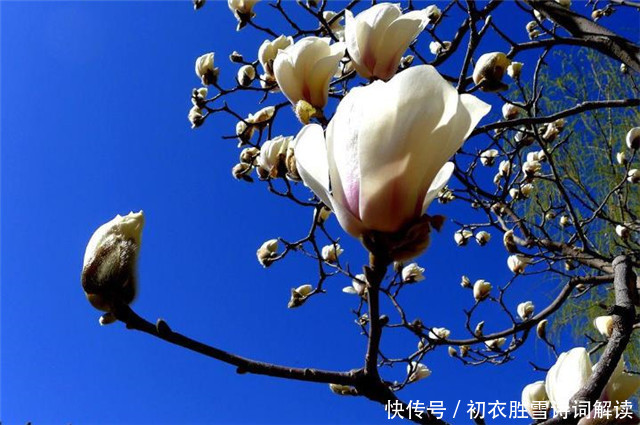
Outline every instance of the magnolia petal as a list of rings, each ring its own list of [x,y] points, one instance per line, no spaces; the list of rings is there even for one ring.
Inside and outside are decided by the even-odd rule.
[[[440,170],[436,175],[432,182],[424,199],[422,209],[423,212],[426,213],[428,207],[433,200],[436,199],[439,193],[446,185],[450,179],[455,169],[455,165],[451,162],[447,162]]]
[[[321,126],[317,124],[309,124],[302,128],[295,139],[295,155],[298,172],[304,183],[308,187],[330,208],[332,208],[332,200],[329,191],[329,166],[327,160],[327,153],[323,130]]]
[[[344,55],[345,45],[340,42],[330,46],[330,55],[323,58],[316,62],[309,74],[308,78],[309,90],[311,97],[308,102],[315,106],[322,107],[326,105],[328,97],[329,84],[338,67],[340,61]]]
[[[556,412],[565,412],[570,410],[570,400],[586,383],[592,373],[592,364],[586,349],[582,347],[578,347],[561,354],[556,362],[548,372],[545,382],[546,391],[550,401]]]
[[[381,41],[376,48],[375,54],[377,61],[374,74],[383,80],[387,80],[393,76],[396,72],[403,54],[416,37],[423,31],[428,22],[428,17],[425,10],[416,10],[399,17],[387,28]]]
[[[364,78],[370,78],[372,75],[368,69],[362,65],[362,53],[360,49],[358,41],[359,39],[359,35],[363,33],[363,31],[358,31],[363,24],[357,22],[350,10],[345,10],[345,43],[350,56],[357,73]]]
[[[282,92],[289,101],[294,104],[302,98],[302,87],[301,82],[296,73],[291,59],[286,50],[278,53],[274,61],[273,67],[276,80]]]
[[[630,398],[640,387],[640,376],[631,374],[624,372],[625,364],[624,360],[621,358],[612,374],[604,391],[605,399],[610,400],[615,404],[616,401],[623,402]],[[595,370],[598,364],[594,365]]]

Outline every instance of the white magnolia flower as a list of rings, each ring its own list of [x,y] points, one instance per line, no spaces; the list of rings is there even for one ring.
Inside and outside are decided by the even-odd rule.
[[[615,231],[619,238],[626,239],[629,237],[630,233],[630,231],[628,227],[621,225],[617,225],[615,229]]]
[[[481,301],[488,297],[493,286],[488,282],[482,279],[475,281],[473,288],[473,293],[475,301]]]
[[[196,75],[200,78],[203,85],[211,85],[216,83],[219,73],[219,69],[214,66],[215,62],[214,58],[215,54],[211,52],[201,56],[196,59],[195,66],[195,71]]]
[[[501,161],[498,168],[500,176],[504,177],[508,176],[511,172],[511,170],[512,166],[510,161],[508,160],[504,160],[502,161]]]
[[[445,328],[433,327],[429,333],[429,338],[434,339],[447,339],[450,335],[451,334],[450,330],[449,330]]]
[[[478,245],[483,246],[487,244],[490,240],[491,239],[491,235],[486,231],[479,231],[475,236],[476,241]]]
[[[507,263],[509,268],[513,273],[518,274],[523,273],[526,267],[529,263],[530,259],[520,254],[515,254],[508,257]]]
[[[237,80],[240,85],[244,86],[248,86],[252,83],[256,76],[256,72],[254,67],[250,65],[245,65],[240,67],[237,73]]]
[[[537,173],[541,171],[542,167],[542,164],[538,161],[527,161],[522,164],[522,169],[528,177],[532,177],[536,175]]]
[[[614,321],[612,316],[599,316],[594,319],[593,324],[600,334],[608,338],[610,337],[613,331],[614,325]]]
[[[640,182],[640,170],[633,168],[635,169],[631,169],[628,171],[627,180],[630,183],[635,183],[633,184]]]
[[[254,5],[260,0],[228,0],[228,8],[232,11],[238,22],[237,30],[239,30],[245,26],[249,20],[255,16],[255,12],[253,10]]]
[[[108,222],[100,226],[92,235],[86,247],[81,278],[82,287],[89,302],[97,309],[110,313],[114,308],[130,304],[135,297],[137,289],[137,262],[141,241],[142,230],[144,223],[144,214],[140,210],[137,214],[132,212],[125,216],[118,215]],[[116,318],[108,314],[102,317],[99,323],[104,324],[112,323]]]
[[[515,239],[514,232],[511,228],[510,230],[506,231],[503,236],[503,243],[507,252],[514,253],[512,252],[517,252],[517,247]]]
[[[357,295],[362,296],[365,294],[367,285],[366,276],[363,274],[359,274],[355,276],[355,279],[352,279],[352,286],[344,287],[342,291],[345,293]]]
[[[523,321],[528,319],[533,315],[535,308],[534,304],[530,301],[525,301],[527,302],[520,303],[517,307],[517,311],[518,315]]]
[[[507,74],[513,79],[519,79],[523,65],[523,63],[513,61],[507,68]]]
[[[476,63],[473,73],[473,80],[476,85],[482,84],[481,90],[486,91],[497,91],[505,89],[506,87],[502,82],[502,78],[511,62],[504,53],[498,52],[494,52],[481,55]]]
[[[312,285],[308,284],[304,284],[296,288],[291,288],[291,295],[290,299],[288,303],[288,308],[295,308],[300,306],[306,302],[308,296],[312,293],[313,289]]]
[[[273,76],[273,63],[279,51],[285,49],[294,43],[293,38],[282,35],[272,40],[265,40],[261,45],[258,52],[258,59],[267,75]]]
[[[533,184],[529,183],[526,183],[520,187],[520,191],[521,195],[525,198],[528,198],[531,194],[534,188]]]
[[[402,268],[401,274],[403,282],[408,283],[413,283],[424,280],[423,271],[424,273],[425,269],[421,267],[416,263],[412,263]]]
[[[403,15],[399,4],[380,3],[362,12],[355,17],[350,10],[345,10],[345,40],[349,54],[359,75],[366,79],[378,78],[386,81],[395,75],[401,60],[402,56],[412,42],[424,29],[428,23],[430,14],[433,15],[433,9],[414,10]]]
[[[323,247],[321,251],[322,259],[327,262],[331,263],[335,263],[339,257],[344,251],[339,244],[331,244]]]
[[[253,128],[264,128],[272,118],[275,113],[275,106],[268,106],[261,109],[253,114],[249,114],[245,121],[251,124]]]
[[[490,149],[483,151],[480,155],[480,160],[483,166],[491,166],[495,163],[495,158],[498,156],[499,152],[497,149]]]
[[[536,418],[545,413],[548,409],[549,404],[544,381],[538,381],[524,387],[522,394],[522,404],[532,418]]]
[[[338,68],[339,63],[344,55],[345,45],[341,42],[330,44],[330,38],[307,37],[298,41],[294,44],[280,51],[275,58],[273,66],[275,78],[282,92],[293,105],[303,99],[315,107],[321,108],[326,105],[328,98],[329,83]]]
[[[428,369],[424,364],[415,362],[411,362],[407,367],[407,373],[409,376],[409,382],[415,382],[428,377],[431,375],[431,370]]]
[[[285,161],[287,152],[294,137],[277,136],[264,142],[261,148],[256,162],[258,174],[261,178],[274,178],[282,175],[280,171],[284,169]]]
[[[640,146],[640,127],[635,127],[628,131],[626,135],[626,144],[628,148],[634,150],[639,148]]]
[[[277,253],[279,245],[277,239],[272,239],[263,243],[257,251],[256,254],[259,262],[262,266],[266,268],[272,264],[274,258],[277,257]]]
[[[205,101],[208,93],[208,89],[205,87],[200,87],[202,88],[193,89],[191,101],[192,101],[193,106],[198,106],[202,105]]]
[[[306,125],[298,135],[295,154],[299,173],[303,180],[325,204],[333,210],[342,227],[353,236],[360,237],[369,231],[396,232],[419,219],[447,182],[455,167],[446,161],[460,146],[477,123],[490,110],[490,106],[470,95],[461,95],[430,66],[424,65],[407,69],[388,82],[377,81],[367,86],[354,88],[343,98],[325,133],[321,126],[314,124]]]
[[[570,400],[586,383],[598,365],[593,366],[585,348],[577,347],[560,355],[555,363],[547,373],[545,384],[546,391],[552,406],[557,413],[566,412],[571,409]],[[625,401],[635,393],[640,386],[640,376],[629,374],[624,371],[625,364],[622,358],[616,367],[599,399],[611,401],[612,406]]]

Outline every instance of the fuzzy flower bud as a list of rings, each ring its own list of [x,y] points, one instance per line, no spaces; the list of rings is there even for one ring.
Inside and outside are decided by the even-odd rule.
[[[613,331],[614,325],[613,316],[599,316],[594,319],[593,324],[600,334],[607,338],[611,337]]]
[[[617,225],[615,229],[615,231],[619,238],[626,239],[630,236],[630,231],[628,227],[621,225]]]
[[[476,85],[482,84],[481,90],[486,91],[500,91],[504,90],[508,87],[502,83],[502,78],[507,68],[511,64],[511,60],[503,53],[499,52],[485,53],[479,58],[473,72],[473,80]]]
[[[257,257],[260,264],[265,268],[270,266],[273,262],[275,257],[279,254],[277,253],[279,245],[277,239],[272,239],[263,243],[257,251]]]
[[[476,281],[474,285],[473,290],[474,299],[478,302],[486,299],[489,295],[492,288],[492,285],[488,282],[482,279]]]

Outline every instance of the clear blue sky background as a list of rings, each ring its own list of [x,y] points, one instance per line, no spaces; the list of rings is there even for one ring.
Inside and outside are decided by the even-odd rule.
[[[230,84],[237,68],[225,58],[235,49],[253,59],[264,36],[250,28],[235,33],[236,23],[225,2],[209,2],[203,10],[194,12],[189,2],[1,2],[1,282],[0,420],[5,424],[199,424],[388,423],[381,407],[363,399],[334,396],[326,386],[236,374],[233,368],[116,325],[99,327],[98,314],[84,299],[79,279],[85,245],[95,228],[116,214],[144,208],[146,219],[140,265],[141,292],[134,308],[150,321],[163,316],[175,330],[242,355],[292,366],[349,369],[361,366],[365,345],[349,310],[356,306],[356,298],[340,293],[347,280],[330,280],[327,293],[292,311],[286,308],[290,288],[315,279],[315,264],[297,256],[265,271],[255,260],[255,250],[264,240],[280,235],[293,240],[304,233],[310,212],[268,194],[264,185],[235,182],[229,173],[239,154],[233,143],[219,137],[233,132],[234,120],[218,118],[194,132],[186,120],[191,89],[199,84],[192,68],[196,56],[215,50],[224,85]],[[463,309],[472,306],[472,295],[458,286],[461,274],[502,284],[510,277],[498,236],[488,247],[456,248],[452,236],[455,226],[451,222],[420,260],[428,277],[404,297],[413,317],[419,316],[430,326],[446,326],[462,337]],[[404,400],[443,400],[450,413],[462,399],[457,425],[468,401],[518,401],[522,386],[543,376],[532,373],[528,358],[547,365],[551,360],[543,346],[531,339],[514,362],[502,367],[465,368],[441,351],[424,359],[434,375],[402,393]],[[542,308],[556,288],[547,282],[531,280],[509,304],[531,299]],[[344,238],[345,258],[356,268],[367,258],[357,242]],[[494,17],[511,29],[520,27],[523,40],[525,17],[518,22],[513,4]],[[434,211],[465,220],[473,219],[467,207],[435,205]],[[400,354],[414,349],[413,340],[389,338],[386,350]],[[255,104],[243,100],[232,104],[244,114],[257,110]],[[264,3],[255,8],[268,24],[273,16]],[[294,134],[298,128],[291,119],[279,132]],[[488,331],[500,329],[487,309]],[[449,37],[456,28],[445,23]]]

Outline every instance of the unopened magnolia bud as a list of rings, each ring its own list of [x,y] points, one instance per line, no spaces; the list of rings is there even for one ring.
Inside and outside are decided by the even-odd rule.
[[[318,223],[324,223],[328,218],[331,214],[331,210],[328,208],[324,206],[322,206],[318,211],[317,217]]]
[[[481,89],[483,91],[499,91],[504,90],[508,87],[501,81],[504,74],[511,61],[504,53],[498,52],[493,52],[491,53],[483,54],[478,60],[473,72],[473,80],[476,85],[482,84]]]
[[[545,219],[548,220],[553,220],[556,216],[556,214],[552,211],[548,211],[545,215]]]
[[[205,103],[208,92],[208,89],[205,87],[200,87],[202,88],[193,89],[191,99],[193,106],[197,106],[201,108],[205,106],[206,102]]]
[[[298,172],[296,159],[295,156],[295,151],[293,147],[289,146],[286,153],[285,162],[287,173],[288,178],[294,181],[301,181],[301,177]]]
[[[501,349],[501,348],[506,342],[506,338],[502,337],[500,338],[492,339],[485,341],[485,344],[488,349],[496,351]]]
[[[513,200],[521,199],[522,197],[519,189],[517,188],[512,188],[509,190],[509,194]]]
[[[416,382],[420,380],[428,377],[431,375],[431,371],[422,363],[411,362],[407,367],[407,373],[409,376],[408,382]]]
[[[442,14],[441,10],[435,5],[430,5],[425,9],[428,20],[428,23],[434,24],[435,23],[441,18]]]
[[[99,317],[99,324],[102,326],[108,325],[113,323],[117,321],[117,319],[114,314],[110,313],[106,313]]]
[[[640,127],[635,127],[628,131],[626,135],[626,144],[629,149],[635,150],[639,148],[640,146]]]
[[[437,56],[447,51],[451,46],[451,42],[447,41],[443,41],[442,43],[437,41],[434,41],[430,42],[429,47],[431,53]]]
[[[540,31],[536,29],[534,30],[529,32],[528,35],[531,40],[532,40],[540,36]]]
[[[319,111],[313,106],[308,102],[304,100],[299,100],[295,106],[295,112],[296,116],[301,123],[305,125],[310,123],[311,119],[319,116]]]
[[[469,239],[473,237],[473,233],[469,230],[465,229],[460,229],[454,233],[454,239],[457,245],[459,246],[463,246],[467,244]]]
[[[424,274],[425,269],[421,267],[416,263],[412,263],[402,268],[401,274],[404,283],[413,283],[421,281],[425,279]]]
[[[466,288],[470,288],[472,287],[470,279],[467,276],[463,275],[461,279],[461,287]]]
[[[505,103],[502,107],[502,114],[504,119],[506,120],[510,120],[518,117],[520,114],[522,110],[521,108],[515,105],[509,103]]]
[[[483,330],[485,322],[484,321],[480,321],[476,326],[474,330],[474,335],[478,337],[479,337],[483,336]]]
[[[193,106],[190,110],[188,114],[188,119],[191,124],[192,129],[196,128],[200,126],[204,123],[204,117],[202,113],[202,110],[197,106]]]
[[[256,128],[261,129],[265,128],[273,117],[275,113],[275,106],[269,106],[264,108],[263,108],[258,111],[254,114],[249,114],[246,120],[249,123],[253,124]]]
[[[238,23],[236,30],[238,31],[245,27],[250,20],[255,16],[255,12],[253,12],[253,6],[260,0],[228,0],[228,6],[235,16]]]
[[[434,326],[429,333],[428,337],[435,340],[442,339],[447,339],[450,335],[451,331],[445,328],[435,327]]]
[[[260,264],[265,268],[270,266],[278,255],[277,251],[279,246],[277,239],[272,239],[263,243],[257,251],[256,255]]]
[[[575,262],[571,260],[567,260],[564,265],[565,269],[565,270],[570,271],[575,269],[576,268],[576,264]]]
[[[193,2],[194,10],[198,10],[203,7],[206,2],[206,0],[193,0]]]
[[[622,63],[620,66],[620,72],[623,74],[627,74],[628,72],[628,68],[626,64]]]
[[[352,286],[345,287],[341,290],[345,293],[363,296],[366,294],[367,283],[365,274],[359,274],[355,276],[355,279],[352,279]]]
[[[254,133],[254,125],[249,125],[243,121],[239,121],[236,125],[236,135],[239,140],[241,145],[248,143],[251,139]]]
[[[541,321],[540,320],[536,328],[537,337],[543,340],[546,340],[546,329],[548,322],[549,321],[545,319]]]
[[[292,137],[277,136],[264,142],[260,150],[260,154],[257,158],[256,162],[260,178],[264,179],[269,178],[283,177],[287,174],[286,161],[286,156],[291,143],[293,139]]]
[[[403,69],[406,68],[410,67],[415,59],[416,58],[412,55],[408,55],[404,57],[403,57],[400,63],[400,65]],[[346,75],[345,71],[341,73],[344,75]],[[352,63],[351,61],[348,63]]]
[[[489,295],[492,288],[492,285],[488,282],[482,279],[475,281],[473,291],[474,299],[478,302],[486,299]]]
[[[503,160],[499,165],[498,169],[501,176],[505,176],[505,177],[509,175],[511,171],[511,162],[507,160]]]
[[[534,187],[532,184],[528,183],[523,185],[520,188],[520,193],[524,198],[528,198],[531,194],[534,188]]]
[[[530,32],[534,30],[538,27],[538,23],[535,21],[531,21],[527,23],[525,29],[526,27],[527,32]]]
[[[518,315],[523,321],[527,320],[533,315],[535,308],[534,304],[530,301],[525,301],[527,302],[520,303],[517,307],[517,311]]]
[[[446,186],[442,188],[438,194],[438,199],[440,203],[445,204],[449,203],[455,199],[455,194]]]
[[[571,221],[569,217],[565,215],[562,215],[559,220],[559,223],[561,227],[567,227],[571,225]]]
[[[249,147],[242,150],[239,158],[242,163],[244,163],[252,165],[254,162],[255,158],[259,155],[260,151],[260,150],[254,147]]]
[[[329,387],[332,392],[339,395],[358,395],[357,390],[353,387],[344,385],[334,384],[329,384]],[[310,3],[310,1],[307,2]]]
[[[344,251],[339,244],[330,244],[332,245],[327,245],[322,248],[321,253],[322,258],[325,262],[332,263],[336,263],[338,258]]]
[[[516,254],[508,257],[507,263],[510,270],[515,274],[519,274],[523,273],[530,260],[529,258],[524,256],[520,254]]]
[[[203,85],[212,85],[216,83],[218,78],[219,73],[219,69],[214,66],[214,54],[215,53],[211,52],[198,57],[195,63],[195,71],[196,75],[200,78]]]
[[[627,156],[625,152],[618,152],[616,155],[616,160],[618,164],[622,165],[626,165],[628,161],[628,160]]]
[[[97,309],[107,312],[112,312],[119,307],[125,306],[131,303],[135,297],[137,289],[137,262],[141,241],[141,235],[144,222],[144,216],[142,211],[136,213],[132,212],[125,216],[118,215],[113,219],[99,227],[92,235],[87,245],[84,256],[81,278],[82,287],[89,302]],[[115,321],[115,317],[108,315],[100,319],[100,324],[107,324]]]
[[[595,9],[591,14],[592,19],[595,21],[599,20],[600,18],[604,16],[604,14],[603,10],[599,9]]]
[[[599,316],[594,319],[593,324],[600,334],[607,338],[610,338],[613,332],[614,326],[614,321],[612,316]]]
[[[243,55],[236,51],[234,51],[230,54],[229,58],[231,62],[238,63],[242,63],[244,60]]]
[[[252,169],[252,165],[242,162],[235,165],[232,169],[232,175],[236,180],[240,180],[251,181],[251,179],[249,175]]]
[[[518,252],[517,246],[516,244],[513,230],[507,230],[503,236],[503,243],[508,253],[514,253]]]
[[[519,62],[512,62],[507,68],[507,74],[513,79],[518,80],[521,74],[522,66],[523,68],[523,63]]]
[[[238,71],[237,76],[237,80],[240,85],[247,87],[252,83],[256,76],[256,72],[254,67],[250,65],[243,65]]]
[[[538,161],[527,161],[522,164],[522,169],[527,177],[530,178],[534,177],[537,173],[541,171],[542,167],[542,164]]]
[[[630,236],[630,231],[628,227],[621,225],[617,225],[615,229],[615,231],[619,238],[626,239]]]
[[[627,181],[634,184],[640,182],[640,171],[637,169],[629,169],[627,177]]]
[[[291,288],[291,295],[290,299],[288,303],[288,308],[295,308],[300,306],[304,304],[313,290],[312,286],[308,284],[300,286],[296,288]]]
[[[458,353],[454,347],[450,346],[448,348],[448,353],[450,357],[457,357],[458,355]]]
[[[514,137],[514,142],[519,145],[522,146],[530,146],[535,140],[532,134],[529,133],[526,129],[521,127],[516,133]]]
[[[460,351],[460,356],[462,357],[466,357],[469,351],[470,347],[466,345],[462,345],[459,347]]]
[[[483,151],[480,155],[480,160],[483,166],[491,166],[494,164],[495,160],[499,153],[497,149],[490,149]]]
[[[483,246],[487,244],[490,240],[491,236],[488,232],[484,231],[479,231],[475,236],[476,241],[478,245]]]

